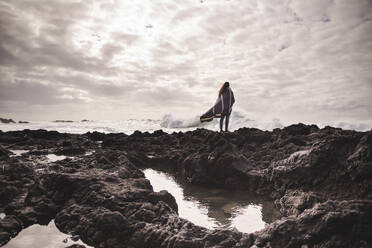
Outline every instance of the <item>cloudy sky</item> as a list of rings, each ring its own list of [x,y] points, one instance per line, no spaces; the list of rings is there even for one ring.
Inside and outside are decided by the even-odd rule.
[[[30,120],[79,119],[99,119],[160,118],[165,114],[188,117],[202,114],[214,103],[220,84],[229,80],[237,100],[234,108],[255,119],[267,119],[278,118],[284,122],[331,123],[342,121],[359,123],[364,122],[372,123],[372,0],[138,0],[134,1],[82,0],[1,0],[0,5],[0,117]]]

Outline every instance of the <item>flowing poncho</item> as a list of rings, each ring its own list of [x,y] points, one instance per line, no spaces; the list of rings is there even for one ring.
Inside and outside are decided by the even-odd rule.
[[[211,121],[214,118],[219,118],[222,116],[226,115],[227,113],[231,113],[232,107],[235,101],[234,95],[230,87],[228,87],[223,91],[221,95],[217,100],[214,106],[210,109],[204,114],[200,117],[200,121],[203,122]]]

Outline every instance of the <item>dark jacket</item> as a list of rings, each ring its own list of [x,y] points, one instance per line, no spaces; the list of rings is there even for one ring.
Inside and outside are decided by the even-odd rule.
[[[200,117],[200,121],[203,122],[210,121],[214,118],[219,118],[229,113],[231,113],[232,107],[235,101],[235,100],[233,92],[229,86],[228,88],[227,88],[223,91],[221,95],[217,100],[214,106],[210,109],[204,114]]]

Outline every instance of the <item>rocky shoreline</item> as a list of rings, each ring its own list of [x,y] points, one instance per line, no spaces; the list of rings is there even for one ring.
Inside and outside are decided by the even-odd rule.
[[[160,130],[153,133],[107,134],[94,132],[80,135],[59,133],[55,131],[35,130],[0,132],[0,211],[7,215],[0,220],[0,245],[7,242],[23,229],[33,224],[47,224],[53,219],[60,230],[80,237],[86,244],[96,247],[372,247],[372,144],[372,132],[358,132],[329,127],[321,129],[313,125],[297,124],[270,132],[247,128],[240,129],[232,133],[221,134],[206,129],[168,134]],[[184,183],[214,187],[242,190],[272,198],[283,217],[258,232],[248,234],[226,229],[210,230],[197,226],[177,215],[177,202],[167,191],[155,192],[141,170],[145,168],[165,170]],[[46,154],[73,156],[59,161],[47,161]],[[12,156],[11,150],[28,150],[22,156]]]

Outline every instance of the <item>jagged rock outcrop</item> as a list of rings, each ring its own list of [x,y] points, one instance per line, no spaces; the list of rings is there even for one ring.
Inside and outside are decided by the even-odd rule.
[[[203,129],[188,132],[167,134],[160,130],[153,133],[135,131],[132,135],[120,134],[87,133],[83,135],[48,132],[44,130],[5,132],[0,132],[0,156],[2,168],[0,166],[0,208],[7,216],[0,220],[0,244],[4,243],[24,228],[35,223],[46,224],[53,219],[60,230],[79,236],[86,244],[98,247],[371,247],[372,187],[372,132],[356,132],[327,127],[322,129],[312,126],[299,124],[269,132],[256,129],[243,128],[231,133],[222,134]],[[233,188],[271,197],[275,202],[283,217],[260,231],[252,234],[246,234],[233,230],[210,230],[197,226],[177,215],[178,207],[173,196],[166,191],[154,192],[148,180],[144,178],[141,168],[159,168],[166,170],[185,183],[205,185],[210,187]],[[75,156],[51,163],[44,156],[50,153]],[[17,157],[10,157],[9,149],[22,149],[30,151]]]
[[[371,198],[372,187],[369,180],[371,164],[371,132],[363,132],[349,131],[328,127],[320,129],[315,126],[308,126],[300,124],[287,127],[282,130],[277,129],[271,132],[245,128],[237,130],[233,133],[221,134],[204,129],[183,133],[174,133],[170,135],[160,135],[141,133],[135,133],[129,136],[118,135],[102,138],[104,147],[117,148],[126,150],[130,159],[134,161],[137,166],[151,167],[158,166],[173,172],[179,178],[191,183],[217,187],[243,189],[262,194],[274,194],[275,198],[284,195],[287,190],[300,189],[306,191],[310,190],[334,198]]]

